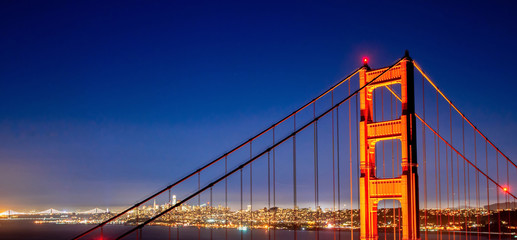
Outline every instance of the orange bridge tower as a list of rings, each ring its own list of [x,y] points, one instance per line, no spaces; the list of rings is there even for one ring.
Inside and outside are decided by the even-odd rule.
[[[379,201],[389,199],[399,200],[402,210],[402,240],[415,240],[420,239],[419,228],[418,184],[417,165],[416,138],[415,106],[414,101],[414,68],[412,60],[407,51],[404,58],[396,65],[391,68],[372,70],[366,65],[360,70],[360,87],[366,86],[360,92],[360,107],[361,111],[360,134],[360,167],[361,171],[360,182],[360,218],[361,226],[360,235],[363,240],[378,240],[377,223],[377,209]],[[388,86],[400,83],[401,89],[401,97],[402,109],[400,118],[379,122],[373,122],[373,101],[375,88]],[[377,143],[386,140],[401,140],[402,175],[392,178],[377,178],[376,173],[376,158],[375,147]],[[385,71],[388,71],[371,83],[370,82]]]

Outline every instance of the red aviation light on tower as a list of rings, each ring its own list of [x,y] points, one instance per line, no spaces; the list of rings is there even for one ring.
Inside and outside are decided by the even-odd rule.
[[[367,57],[363,57],[363,64],[366,65],[368,64],[369,59]]]

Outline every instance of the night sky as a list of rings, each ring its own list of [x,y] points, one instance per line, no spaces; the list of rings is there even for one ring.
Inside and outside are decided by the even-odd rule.
[[[9,209],[105,207],[126,206],[218,156],[269,126],[322,92],[361,65],[362,56],[369,56],[372,68],[387,66],[402,56],[406,49],[452,100],[510,159],[517,159],[517,99],[516,90],[517,43],[517,5],[515,1],[444,2],[416,1],[402,3],[363,1],[288,2],[210,1],[1,1],[0,6],[0,179],[0,211]]]

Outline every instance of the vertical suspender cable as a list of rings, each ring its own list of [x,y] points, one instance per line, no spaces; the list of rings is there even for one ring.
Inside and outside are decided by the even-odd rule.
[[[451,215],[450,213],[452,213],[454,208],[454,177],[453,158],[453,152],[452,148],[451,146],[450,152],[451,153],[450,158],[450,162],[451,166],[450,170],[451,182],[451,204],[452,208],[450,209],[449,210],[449,215]],[[450,143],[452,147],[453,144],[453,139],[452,120],[452,109],[451,105],[449,105],[449,109],[450,109],[449,113],[450,137]],[[452,218],[453,226],[455,226],[455,219],[454,215],[453,213],[452,215]],[[455,240],[455,232],[453,232],[453,239]],[[450,232],[449,230],[449,234],[450,236]]]
[[[208,205],[209,207],[210,215],[210,217],[211,219],[215,218],[213,216],[213,190],[211,186],[210,189],[210,201]],[[213,224],[208,225],[210,226],[210,240],[214,239],[213,238]]]
[[[250,218],[249,222],[250,226],[250,236],[251,240],[253,240],[253,199],[253,180],[252,182],[253,176],[253,163],[251,162],[249,166],[250,172],[250,212],[249,214]],[[250,160],[253,158],[252,153],[252,141],[250,141]]]
[[[229,239],[228,238],[228,215],[229,211],[228,206],[228,181],[226,177],[225,182],[225,211],[224,209],[225,215],[225,240]],[[225,176],[227,173],[227,156],[225,156]]]
[[[136,223],[138,226],[139,222],[139,205],[136,209]],[[136,239],[138,240],[139,238],[139,231],[136,231]]]
[[[293,137],[293,221],[294,219],[293,224],[294,229],[293,234],[295,240],[297,239],[297,194],[296,189],[297,191],[296,180],[296,133]],[[294,128],[293,132],[297,131],[296,130],[296,115],[294,115],[293,122],[293,128]]]
[[[499,191],[496,187],[496,193],[497,205],[496,210],[498,214],[498,232],[501,233],[501,223],[500,208],[499,195]],[[500,183],[499,178],[499,166],[498,155],[500,155],[496,152],[496,167],[497,182]],[[501,234],[499,234],[499,240],[501,240]]]
[[[276,209],[276,166],[276,148],[273,148],[273,157],[272,161],[273,169],[273,205],[275,209],[275,213],[273,216],[273,221],[274,225],[273,232],[273,239],[276,240]],[[275,128],[273,128],[273,145],[275,145]]]
[[[446,196],[446,202],[445,211],[442,212],[446,215],[445,231],[446,230],[447,235],[447,239],[450,240],[450,232],[448,228],[449,228],[450,220],[450,215],[449,196],[449,167],[448,154],[448,150],[449,150],[447,145],[445,145],[444,148],[445,152],[446,180],[446,193],[445,198]]]
[[[437,213],[436,211],[435,214],[435,222],[438,223],[439,223],[439,209],[438,186],[438,180],[437,155],[437,142],[436,135],[433,135],[434,139],[434,161],[435,185],[435,208],[438,209]],[[440,224],[439,226],[441,226]]]
[[[270,172],[271,169],[270,164],[270,151],[268,151],[268,166],[267,164],[268,170],[268,178],[267,182],[268,186],[268,202],[267,219],[268,225],[267,229],[268,233],[268,240],[272,239],[271,238],[271,233],[269,229],[271,228],[271,215],[270,217],[271,209],[271,190],[270,185],[271,185],[270,181],[271,177]]]
[[[173,205],[172,204],[171,193],[171,189],[169,189],[168,192],[169,202],[169,206]],[[168,232],[169,240],[171,240],[171,229],[172,225],[171,223],[167,224],[169,225]],[[169,219],[167,220],[171,221],[172,220],[171,215],[173,214],[167,214],[169,215]],[[101,239],[103,239],[102,237]]]
[[[479,227],[479,214],[481,214],[479,200],[479,174],[477,170],[476,172],[476,209],[477,207],[476,216],[476,221],[477,225],[476,228],[478,240],[479,240],[480,236]],[[474,132],[474,160],[476,167],[477,165],[477,147],[476,132]]]
[[[335,207],[336,202],[336,198],[335,189],[336,186],[335,181],[335,152],[334,131],[334,110],[332,110],[331,115],[332,120],[331,121],[331,134],[332,154],[332,173],[333,203],[333,214],[332,212],[333,219],[333,223],[336,224],[336,215],[335,217],[336,211]],[[333,230],[333,239],[335,240],[336,238],[336,230],[335,232],[336,227],[334,227]],[[333,97],[333,90],[331,93],[331,106],[334,106]]]
[[[242,228],[243,226],[243,171],[241,167],[240,172],[240,222],[239,227]],[[240,231],[240,234],[241,240],[243,240],[243,231]]]
[[[424,179],[423,183],[424,187],[424,227],[425,225],[424,232],[424,239],[427,240],[428,238],[428,234],[427,223],[428,219],[427,216],[428,212],[427,199],[427,173],[426,166],[427,162],[426,147],[426,132],[424,124],[422,124],[422,133],[423,145],[422,143],[423,151],[423,175]],[[423,76],[422,79],[422,98],[423,118],[425,122],[426,120],[425,107],[425,90],[424,92],[425,80]]]
[[[441,195],[441,187],[440,160],[440,144],[441,143],[437,142],[437,162],[438,166],[437,167],[438,187],[438,193],[439,203],[438,201],[439,207],[439,217],[440,227],[443,227],[442,218],[442,208],[441,204],[442,200]],[[437,125],[437,129],[438,135],[440,131],[439,128],[439,102],[438,93],[436,93],[436,107]],[[439,234],[439,239],[442,240],[442,232],[440,229]]]
[[[180,239],[179,228],[179,223],[176,223],[176,240],[179,240]],[[181,218],[180,219],[181,221]]]
[[[511,212],[509,206],[509,200],[510,202],[509,194],[506,193],[506,208],[508,211],[508,226],[511,222]],[[506,174],[507,179],[507,183],[506,186],[508,190],[506,191],[509,191],[509,161],[506,161],[506,170],[507,176]]]
[[[479,194],[479,175],[477,170],[475,171],[476,189],[476,220],[477,226],[476,224],[477,238],[478,240],[480,239],[479,220],[479,215],[481,214],[480,210],[480,206],[479,199],[480,199]],[[474,131],[474,141],[475,161],[475,166],[479,166],[477,164],[477,149],[476,132]]]
[[[449,160],[448,153],[448,146],[446,145],[444,146],[445,150],[445,156],[446,174],[446,191],[447,203],[446,212],[445,212],[447,215],[447,224],[446,222],[447,227],[445,228],[447,231],[447,239],[450,240],[450,231],[447,230],[448,226],[450,223],[450,213],[449,194],[449,163],[448,158]]]
[[[470,207],[472,206],[471,199],[471,194],[470,177],[470,166],[471,165],[467,164],[467,180],[468,198],[468,206]],[[468,232],[468,240],[472,239],[471,238],[471,234],[469,230],[467,230]],[[468,221],[470,222],[470,214],[469,217]]]
[[[350,231],[351,240],[353,240],[353,188],[353,174],[352,153],[352,141],[351,116],[351,101],[349,101],[348,104],[348,113],[349,119],[348,117],[349,133],[349,159],[350,163],[349,170],[350,182],[349,180],[350,188],[350,220],[351,224]],[[350,95],[351,88],[350,81],[348,83],[348,94]]]
[[[459,160],[459,156],[460,155],[456,154],[456,164],[457,174],[456,172],[457,180],[457,204],[458,222],[460,221],[461,217],[461,210],[460,193],[460,173]],[[461,238],[461,236],[459,233],[459,238]],[[458,226],[461,227],[461,226],[462,225]]]
[[[338,224],[337,222],[338,228],[338,239],[340,240],[341,232],[341,212],[340,208],[341,204],[340,197],[341,196],[340,191],[340,142],[339,119],[339,107],[337,107],[336,110],[336,134],[337,132],[336,139],[336,148],[337,168],[337,192],[338,204],[337,202],[338,210],[337,208],[338,214]]]
[[[200,215],[201,217],[201,206],[200,201],[201,203],[200,198],[201,194],[199,194],[198,197],[198,216],[197,218],[199,219],[197,229],[198,227],[198,240],[202,239],[200,237],[201,234],[200,231],[200,227],[199,222],[201,222]],[[198,192],[200,189],[200,171],[198,174]]]
[[[491,224],[490,203],[489,184],[489,180],[490,179],[486,178],[487,196],[487,202],[488,220],[488,239],[490,240],[491,238],[491,233],[490,235],[491,230],[490,226]],[[488,154],[487,149],[488,143],[485,139],[485,149],[486,167],[487,175],[489,174],[488,161]]]
[[[137,240],[139,240],[139,232],[141,231],[135,231],[136,239]],[[138,225],[138,220],[137,223]]]
[[[437,141],[436,134],[433,135],[434,143],[434,161],[435,187],[435,208],[438,209],[439,209],[438,187],[438,165],[437,146]],[[437,224],[439,220],[438,217],[439,219],[438,213],[439,215],[439,210],[435,212],[435,221]]]
[[[314,181],[315,201],[316,221],[315,220],[316,227],[316,231],[315,238],[319,240],[319,208],[318,210],[319,204],[319,195],[318,184],[319,186],[318,179],[318,133],[318,129],[317,125],[318,121],[315,121],[313,127],[314,125],[314,135],[313,133],[314,139],[313,141],[314,145]],[[315,102],[313,105],[313,116],[314,120],[316,118],[315,107]]]
[[[463,173],[464,193],[464,202],[465,208],[469,208],[470,202],[470,189],[468,189],[469,195],[469,205],[467,205],[467,193],[466,174],[466,161],[463,161]],[[470,219],[468,214],[465,214],[464,216],[465,228],[465,239],[468,240],[469,240],[468,222]],[[464,126],[464,119],[462,119],[462,148],[463,156],[465,156],[465,145]]]

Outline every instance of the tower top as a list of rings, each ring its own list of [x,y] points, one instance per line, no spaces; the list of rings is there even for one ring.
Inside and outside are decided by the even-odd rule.
[[[406,48],[404,55],[403,59],[404,58],[408,60],[412,60],[410,56],[409,57],[409,52]]]
[[[367,69],[368,70],[370,70],[370,67],[368,66],[369,58],[365,56],[365,57],[362,58],[363,67]]]

